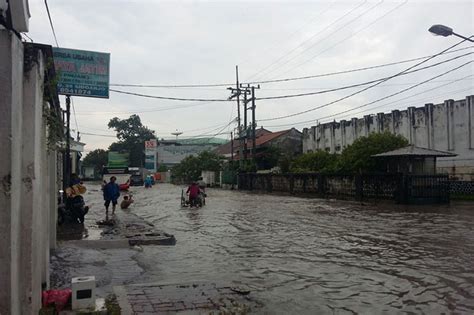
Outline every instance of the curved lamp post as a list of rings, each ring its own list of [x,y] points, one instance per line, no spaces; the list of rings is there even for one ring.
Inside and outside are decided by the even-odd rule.
[[[461,35],[454,32],[453,33],[453,29],[447,26],[438,24],[436,25],[434,25],[429,28],[429,32],[430,32],[435,35],[438,35],[446,37],[452,35],[459,37],[465,40],[467,40],[471,42],[474,42],[474,40],[469,37],[466,37]]]

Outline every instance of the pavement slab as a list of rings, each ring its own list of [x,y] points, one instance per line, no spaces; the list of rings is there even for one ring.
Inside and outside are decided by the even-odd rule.
[[[246,314],[250,312],[254,312],[261,307],[260,303],[252,297],[250,290],[246,288],[228,286],[212,283],[172,284],[150,283],[148,284],[133,284],[121,286],[114,286],[114,292],[116,295],[123,314],[144,314],[148,313],[157,314]]]

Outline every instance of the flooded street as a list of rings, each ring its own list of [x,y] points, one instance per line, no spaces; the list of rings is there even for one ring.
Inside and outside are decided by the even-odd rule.
[[[263,313],[300,314],[390,313],[407,312],[434,314],[439,313],[474,313],[474,211],[472,203],[447,207],[399,207],[389,204],[367,205],[351,202],[270,195],[260,195],[243,192],[209,189],[206,207],[198,210],[180,207],[181,186],[162,184],[148,190],[135,186],[132,191],[136,200],[130,210],[159,228],[176,236],[176,246],[146,246],[136,258],[141,268],[145,270],[134,282],[188,283],[194,281],[222,282],[247,285],[252,291],[252,295],[263,303]],[[102,207],[100,192],[93,188],[86,197],[96,211]]]

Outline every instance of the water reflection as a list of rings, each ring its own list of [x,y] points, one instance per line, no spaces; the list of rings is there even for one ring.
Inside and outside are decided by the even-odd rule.
[[[147,191],[145,200],[140,198],[142,191],[133,192],[137,201],[132,210],[177,237],[177,245],[169,248],[148,247],[139,258],[149,269],[138,282],[156,281],[181,282],[203,280],[247,284],[265,305],[264,312],[285,314],[364,313],[372,314],[409,312],[416,313],[474,313],[474,208],[469,204],[446,207],[401,207],[388,204],[364,205],[360,203],[243,193],[235,191],[209,190],[206,206],[199,210],[180,209],[179,187],[163,185],[155,196]]]

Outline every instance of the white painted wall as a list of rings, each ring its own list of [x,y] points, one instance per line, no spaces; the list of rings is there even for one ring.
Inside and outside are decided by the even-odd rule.
[[[357,138],[367,135],[372,132],[382,132],[387,131],[405,137],[411,144],[421,147],[455,153],[459,155],[453,158],[440,158],[437,162],[438,172],[454,174],[474,173],[474,96],[467,96],[466,99],[456,101],[450,100],[438,105],[428,104],[422,107],[410,107],[403,111],[395,110],[390,113],[379,113],[375,115],[368,115],[361,118],[353,118],[349,121],[332,122],[303,129],[303,152],[326,150],[332,153],[340,153],[343,148],[353,143]]]
[[[24,51],[23,45],[19,39],[6,30],[0,30],[0,104],[0,161],[0,204],[2,208],[0,212],[0,314],[37,314],[41,305],[41,297],[42,285],[49,286],[49,248],[55,246],[55,233],[57,205],[56,192],[56,151],[48,152],[46,136],[46,128],[43,118],[43,107],[44,71],[47,63],[40,50]],[[28,61],[24,63],[24,55]]]

